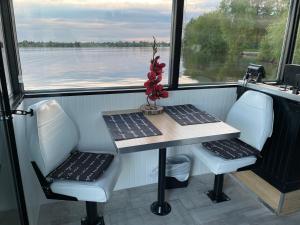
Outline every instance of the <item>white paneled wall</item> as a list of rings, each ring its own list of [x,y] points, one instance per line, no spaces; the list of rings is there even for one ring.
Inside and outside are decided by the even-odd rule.
[[[111,139],[101,116],[101,112],[106,111],[133,108],[136,108],[145,103],[145,97],[144,93],[132,93],[130,94],[92,95],[84,96],[57,97],[55,98],[69,115],[76,123],[80,131],[80,139],[78,148],[85,151],[96,150],[113,151],[114,149]],[[161,105],[183,104],[190,103],[195,105],[201,109],[205,110],[223,120],[236,98],[236,88],[220,88],[218,89],[204,89],[177,91],[170,92],[170,98],[160,101]],[[119,189],[148,184],[156,181],[155,177],[151,176],[151,172],[157,165],[157,152],[154,150],[152,151],[123,155],[123,169],[118,183],[115,189]],[[198,174],[207,172],[203,166],[199,165],[196,159],[193,174]],[[198,156],[194,153],[189,151],[189,146],[177,148],[177,151],[188,153],[196,158]],[[35,99],[26,99],[25,104],[28,106],[43,99],[33,98]],[[172,150],[168,152],[172,155]]]
[[[145,103],[145,97],[144,93],[132,93],[130,94],[92,95],[80,96],[58,97],[53,98],[59,102],[67,113],[74,121],[77,125],[80,132],[79,149],[84,151],[95,150],[114,151],[113,145],[101,115],[101,111],[106,111],[133,108],[136,108]],[[217,89],[201,89],[178,91],[171,92],[168,99],[160,101],[159,104],[163,105],[182,104],[190,103],[216,116],[221,119],[224,119],[230,108],[236,99],[236,88],[221,88]],[[39,205],[48,202],[44,197],[38,183],[30,164],[30,156],[26,142],[25,127],[25,117],[19,117],[14,119],[15,129],[23,181],[31,225],[34,225],[38,214]],[[126,154],[122,155],[123,162],[121,174],[115,189],[121,189],[154,183],[158,178],[152,175],[152,171],[157,167],[158,159],[157,149],[143,152]],[[191,146],[181,146],[167,150],[169,155],[178,153],[184,153],[190,155],[194,162],[192,174],[195,175],[207,173],[207,169],[197,160],[197,150],[191,150]],[[50,98],[33,98],[31,99],[25,99],[23,103],[25,108],[39,101]]]
[[[19,162],[20,167],[25,198],[28,216],[30,225],[34,225],[37,224],[39,212],[41,201],[44,197],[41,189],[33,169],[31,165],[31,157],[28,150],[27,142],[25,134],[25,121],[26,117],[22,116],[14,116],[13,120],[18,152]],[[24,108],[24,102],[19,106],[19,110]]]

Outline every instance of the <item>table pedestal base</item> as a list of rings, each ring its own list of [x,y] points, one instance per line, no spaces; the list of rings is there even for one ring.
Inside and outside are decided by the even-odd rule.
[[[166,202],[165,201],[162,205],[160,204],[156,201],[157,202],[152,203],[151,208],[152,213],[157,215],[162,216],[169,214],[171,211],[171,206]]]
[[[165,200],[165,180],[166,160],[166,148],[161,148],[159,150],[158,177],[158,200],[153,203],[152,202],[151,209],[152,213],[156,214],[161,216],[169,214],[171,211],[171,206]]]

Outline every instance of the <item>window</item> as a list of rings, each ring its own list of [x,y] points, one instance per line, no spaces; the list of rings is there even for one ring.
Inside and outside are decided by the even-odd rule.
[[[249,63],[261,64],[265,67],[266,73],[266,80],[275,80],[277,77],[277,71],[281,53],[287,20],[289,7],[289,0],[185,0],[184,25],[182,47],[181,64],[179,84],[196,83],[225,82],[237,81],[242,78]]]
[[[9,97],[11,97],[13,93],[11,86],[11,81],[10,79],[8,67],[7,60],[6,52],[4,46],[5,48],[5,43],[3,34],[2,23],[1,16],[0,18],[0,42],[2,43],[3,47],[1,49],[1,53],[2,55],[4,68],[5,74],[7,85],[7,89]],[[1,61],[0,63],[2,63]]]
[[[13,13],[12,15],[13,10],[12,5],[10,0],[2,0],[0,6],[0,40],[2,43],[2,47],[1,51],[3,59],[4,68],[8,94],[10,101],[11,107],[14,108],[18,103],[23,96],[23,86],[20,74],[19,59],[18,54],[16,50],[16,38],[15,27],[13,21]]]
[[[80,0],[14,0],[15,17],[24,86],[24,90],[35,90],[101,87],[132,86],[142,86],[146,78],[152,53],[151,44],[154,35],[160,44],[160,48],[158,53],[161,57],[161,61],[167,64],[163,81],[166,85],[168,78],[169,46],[170,43],[172,0],[154,0],[150,1],[130,0],[88,0],[84,1]]]
[[[300,64],[300,32],[299,34],[300,30],[300,25],[299,23],[298,30],[296,38],[296,45],[294,49],[293,62],[291,63],[296,64]]]

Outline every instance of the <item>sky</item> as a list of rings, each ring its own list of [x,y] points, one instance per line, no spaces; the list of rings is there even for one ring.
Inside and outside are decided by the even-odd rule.
[[[18,40],[39,41],[48,41],[71,42],[79,41],[83,42],[130,41],[151,41],[153,34],[160,41],[170,42],[171,20],[172,0],[13,0],[15,12]],[[189,21],[192,17],[196,17],[204,13],[215,9],[218,7],[220,0],[187,0],[185,7],[185,21]]]

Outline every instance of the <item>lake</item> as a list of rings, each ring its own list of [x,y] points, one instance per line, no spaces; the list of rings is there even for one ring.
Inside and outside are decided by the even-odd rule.
[[[20,54],[24,86],[26,90],[49,89],[82,88],[129,86],[142,86],[146,79],[152,55],[152,48],[147,47],[143,48],[136,47],[118,48],[102,47],[104,48],[20,48]],[[266,70],[268,79],[276,79],[277,64],[259,62],[256,57],[242,56],[235,61],[230,63],[222,61],[211,60],[207,63],[202,64],[195,62],[185,69],[182,61],[180,67],[180,84],[234,81],[242,78],[250,62],[263,64]],[[162,83],[167,85],[169,71],[170,47],[161,47],[158,53],[161,57],[161,62],[167,63]]]
[[[152,56],[152,48],[106,48],[20,48],[20,56],[25,90],[47,89],[76,88],[97,87],[126,86],[142,86],[146,79],[146,76],[149,70],[150,61]],[[160,61],[166,63],[165,74],[162,83],[167,84],[168,77],[169,53],[170,55],[169,47],[159,48],[158,55],[162,56]],[[183,76],[182,78],[188,82],[197,82]]]

